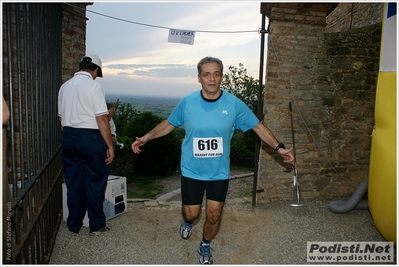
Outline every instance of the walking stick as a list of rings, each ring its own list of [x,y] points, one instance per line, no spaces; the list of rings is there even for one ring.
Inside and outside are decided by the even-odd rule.
[[[303,201],[301,197],[301,192],[300,190],[298,178],[296,164],[296,155],[295,140],[293,123],[292,108],[291,102],[289,102],[289,106],[291,121],[292,138],[293,144],[294,159],[294,163],[292,165],[294,177],[293,190],[293,202],[290,206],[299,207],[306,206]]]

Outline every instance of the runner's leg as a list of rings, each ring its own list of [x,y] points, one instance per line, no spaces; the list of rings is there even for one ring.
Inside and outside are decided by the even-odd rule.
[[[201,212],[201,207],[205,189],[205,183],[206,182],[182,176],[181,179],[181,184],[182,206],[182,214],[185,221],[192,223],[198,218]]]
[[[184,205],[182,206],[182,210],[183,218],[187,221],[192,223],[199,217],[201,210],[201,205]]]
[[[210,181],[206,183],[206,196],[207,196],[205,212],[206,216],[203,228],[203,236],[204,240],[210,242],[216,235],[218,231],[220,226],[222,213],[227,194],[229,181],[228,178],[224,180]]]
[[[203,228],[203,238],[209,241],[213,240],[217,233],[219,229],[221,221],[221,217],[224,204],[223,202],[219,202],[207,199],[206,204],[206,216]]]

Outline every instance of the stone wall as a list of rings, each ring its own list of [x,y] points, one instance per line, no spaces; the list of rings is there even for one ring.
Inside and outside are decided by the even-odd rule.
[[[292,130],[288,103],[292,101],[298,176],[304,198],[331,197],[349,196],[368,174],[368,166],[371,135],[373,122],[375,90],[378,72],[381,23],[365,27],[334,33],[326,33],[326,17],[332,9],[332,4],[302,4],[298,6],[275,4],[268,4],[267,14],[270,20],[267,52],[266,83],[264,111],[264,122],[273,132],[279,140],[292,147]],[[257,203],[292,199],[293,175],[291,166],[287,164],[266,144],[262,144],[259,166],[258,191],[264,191],[257,195]]]
[[[63,35],[62,46],[63,44],[62,55],[63,60],[62,67],[62,72],[63,82],[64,82],[73,76],[76,71],[78,71],[78,66],[81,59],[86,53],[86,26],[87,22],[86,13],[86,6],[93,3],[70,3],[68,4],[61,4],[63,12]]]
[[[358,3],[341,3],[327,16],[326,20],[327,24],[326,29],[327,32],[340,32],[360,28],[376,24],[381,23],[382,19],[382,15],[384,3],[383,2],[377,3]]]

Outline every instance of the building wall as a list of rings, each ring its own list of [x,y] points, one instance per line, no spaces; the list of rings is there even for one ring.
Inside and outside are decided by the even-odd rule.
[[[86,7],[87,5],[91,5],[93,3],[69,3],[70,5],[66,4],[62,4],[63,16],[63,42],[62,56],[63,60],[62,67],[62,76],[64,82],[73,76],[74,72],[78,71],[78,66],[81,59],[86,53],[86,24],[87,26]]]
[[[277,138],[289,147],[293,147],[291,120],[288,103],[292,101],[293,109],[292,115],[293,119],[298,175],[303,197],[308,198],[347,196],[352,193],[367,175],[370,149],[370,137],[373,124],[375,90],[378,71],[381,23],[345,31],[329,34],[326,29],[327,23],[326,18],[330,13],[329,22],[333,21],[331,4],[301,4],[277,3],[268,5],[267,13],[270,20],[267,53],[264,108],[264,122],[273,132]],[[291,166],[282,161],[272,148],[262,144],[258,173],[258,191],[264,191],[256,196],[258,203],[292,199],[293,175]]]
[[[382,10],[384,5],[383,1],[379,3],[341,3],[327,16],[326,20],[327,24],[326,29],[327,32],[340,32],[360,28],[376,24],[381,23],[382,19]]]

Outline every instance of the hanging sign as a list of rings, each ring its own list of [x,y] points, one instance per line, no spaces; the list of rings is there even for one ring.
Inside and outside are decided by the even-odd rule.
[[[169,32],[168,42],[186,44],[193,45],[194,41],[195,33],[195,31],[182,30],[176,29],[170,29]]]

